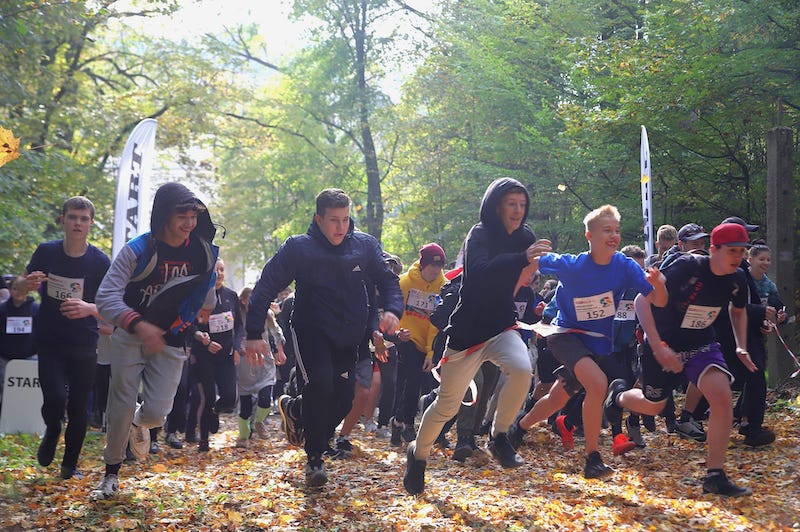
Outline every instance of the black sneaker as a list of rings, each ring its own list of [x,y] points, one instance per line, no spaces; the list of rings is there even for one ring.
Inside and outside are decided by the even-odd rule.
[[[39,464],[44,467],[49,466],[53,461],[60,433],[60,429],[54,430],[47,428],[38,448],[37,453],[37,459]]]
[[[402,443],[402,437],[403,425],[397,423],[394,417],[392,417],[389,422],[391,429],[390,445],[395,446],[400,446]]]
[[[626,420],[626,425],[628,436],[636,445],[637,447],[642,448],[647,447],[642,437],[640,424],[631,416],[629,415]]]
[[[678,424],[676,419],[674,418],[665,418],[665,425],[667,433],[671,434],[675,434],[679,432],[677,426]]]
[[[320,487],[327,483],[328,479],[324,464],[321,458],[310,458],[305,467],[305,483],[307,487]]]
[[[435,440],[434,445],[438,447],[443,450],[447,450],[451,448],[451,444],[445,433],[440,433],[439,437]]]
[[[524,461],[521,457],[515,450],[506,433],[499,433],[487,443],[487,448],[490,452],[500,463],[505,468],[514,468],[523,465]]]
[[[287,395],[282,395],[278,401],[278,409],[282,419],[282,427],[290,444],[300,447],[303,443],[304,438],[301,420],[293,415],[291,407],[291,396]]]
[[[703,430],[701,425],[693,419],[689,419],[688,421],[678,422],[675,427],[677,434],[684,439],[692,439],[698,442],[706,442],[706,434]]]
[[[201,453],[206,453],[210,451],[209,441],[207,440],[200,440],[199,444],[198,445],[198,452]]]
[[[347,453],[339,449],[335,448],[328,444],[322,454],[323,457],[329,458],[333,460],[337,460],[345,458]]]
[[[209,417],[209,431],[212,435],[218,433],[220,424],[219,415],[217,412],[212,412]]]
[[[526,431],[519,426],[519,421],[522,417],[518,417],[512,424],[509,428],[507,435],[508,440],[514,449],[519,449],[523,442]]]
[[[409,443],[416,440],[416,432],[413,423],[409,424],[404,424],[404,425],[401,431],[401,437],[404,442]]]
[[[473,453],[475,444],[474,436],[459,435],[457,441],[452,457],[455,460],[461,462],[465,462],[467,458],[471,457]]]
[[[776,438],[775,432],[763,427],[758,427],[760,428],[746,431],[745,436],[744,443],[749,446],[754,447],[768,445],[774,442]],[[743,432],[740,428],[740,434]]]
[[[348,454],[353,452],[354,448],[352,444],[347,437],[339,435],[336,440],[336,449]]]
[[[655,417],[653,416],[645,415],[641,417],[642,425],[650,432],[655,432],[656,428],[655,423]]]
[[[615,379],[609,384],[607,396],[604,403],[604,412],[609,424],[613,426],[621,426],[622,421],[623,409],[616,403],[618,395],[628,388],[626,381],[623,379]]]
[[[586,457],[586,461],[584,469],[584,478],[591,479],[597,479],[604,478],[613,474],[614,470],[604,464],[598,451],[594,451]]]
[[[416,444],[413,442],[408,445],[406,471],[403,478],[403,485],[407,492],[412,495],[416,495],[424,491],[426,462],[425,460],[419,460],[415,458],[414,453]]]
[[[751,489],[737,486],[729,481],[727,477],[723,471],[714,471],[707,474],[703,483],[703,493],[718,494],[718,495],[734,497],[749,495],[752,493]]]
[[[73,478],[80,480],[84,478],[84,475],[74,466],[61,465],[60,477],[65,480]]]

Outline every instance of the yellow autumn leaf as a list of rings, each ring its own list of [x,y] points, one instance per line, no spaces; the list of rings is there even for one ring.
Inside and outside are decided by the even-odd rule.
[[[20,138],[15,138],[12,131],[4,128],[0,127],[0,167],[11,161],[19,157],[19,148]]]

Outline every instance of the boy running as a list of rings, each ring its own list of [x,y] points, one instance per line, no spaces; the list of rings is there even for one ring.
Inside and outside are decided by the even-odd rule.
[[[664,306],[667,301],[664,279],[655,268],[646,272],[632,259],[617,251],[620,243],[620,216],[616,206],[606,205],[591,212],[584,217],[585,233],[590,251],[577,255],[546,254],[539,259],[539,270],[544,274],[555,274],[561,283],[555,297],[559,313],[551,323],[558,328],[557,333],[548,336],[548,345],[555,358],[562,364],[558,378],[548,393],[537,402],[531,410],[512,427],[512,442],[519,446],[525,431],[564,407],[570,397],[584,389],[586,394],[582,406],[586,453],[584,478],[601,478],[612,474],[613,470],[604,464],[598,450],[604,400],[608,387],[608,378],[603,368],[612,366],[607,358],[613,351],[612,336],[614,317],[627,290],[632,289],[657,306]]]
[[[750,489],[737,486],[728,480],[723,469],[732,423],[731,375],[727,367],[712,325],[720,312],[729,312],[736,346],[736,356],[750,372],[757,370],[747,350],[747,317],[745,307],[748,301],[747,281],[740,266],[749,246],[747,230],[739,224],[723,223],[712,230],[710,256],[685,254],[664,270],[669,300],[665,308],[654,308],[640,294],[635,301],[635,308],[646,337],[642,359],[642,389],[625,390],[625,383],[617,381],[611,383],[605,411],[610,418],[620,416],[623,408],[639,413],[655,415],[661,411],[676,381],[682,374],[698,387],[710,404],[707,441],[707,473],[703,483],[703,492],[731,496],[749,495]]]

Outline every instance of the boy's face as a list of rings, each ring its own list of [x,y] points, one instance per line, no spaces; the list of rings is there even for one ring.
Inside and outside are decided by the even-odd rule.
[[[755,256],[750,258],[749,261],[753,270],[754,271],[765,274],[769,271],[771,264],[771,252],[762,251]]]
[[[742,246],[731,246],[723,245],[719,247],[711,246],[710,251],[712,272],[718,275],[726,275],[733,274],[740,266],[747,252],[746,248]]]
[[[429,283],[433,281],[438,278],[443,268],[443,263],[431,263],[420,269],[420,274],[423,279],[424,280]]]
[[[9,290],[11,299],[17,307],[21,306],[26,299],[28,292],[27,287],[25,283],[12,283],[12,284]]]
[[[223,285],[225,278],[225,266],[223,261],[220,260],[216,262],[215,271],[217,276],[216,279],[215,288],[218,289]]]
[[[197,211],[190,209],[185,211],[176,211],[172,213],[168,221],[164,227],[160,235],[166,243],[174,247],[180,245],[188,239],[191,233],[197,227]]]
[[[524,220],[527,201],[525,194],[521,192],[509,192],[502,197],[497,208],[497,213],[506,231],[510,234],[520,227]]]
[[[593,221],[591,227],[585,234],[590,246],[590,251],[598,253],[606,253],[611,254],[617,250],[621,241],[620,223],[614,217],[608,216],[603,216]]]
[[[315,214],[315,221],[323,234],[330,243],[334,246],[340,245],[343,241],[349,230],[350,222],[350,206],[338,208],[326,208],[324,215]]]
[[[686,240],[680,241],[680,247],[682,251],[705,250],[707,238],[703,237],[695,240]]]
[[[65,238],[79,240],[86,240],[90,229],[94,222],[89,209],[68,209],[65,214],[61,215],[60,219],[65,233]]]

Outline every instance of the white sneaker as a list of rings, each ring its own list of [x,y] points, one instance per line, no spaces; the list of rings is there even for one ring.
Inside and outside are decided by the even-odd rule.
[[[113,497],[117,493],[119,486],[119,482],[118,475],[114,474],[109,474],[104,476],[100,483],[95,489],[91,491],[89,497],[91,501],[105,500]]]
[[[137,460],[142,461],[148,456],[150,449],[150,431],[146,428],[132,424],[129,434],[129,445],[132,453]]]
[[[383,438],[387,439],[391,437],[391,429],[388,427],[384,426],[377,429],[375,435],[378,438]]]
[[[374,433],[377,429],[377,425],[374,420],[370,419],[366,421],[365,420],[363,427],[363,431],[368,434]]]

